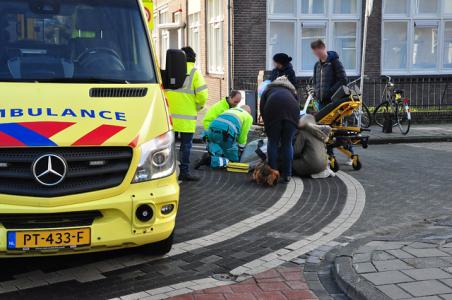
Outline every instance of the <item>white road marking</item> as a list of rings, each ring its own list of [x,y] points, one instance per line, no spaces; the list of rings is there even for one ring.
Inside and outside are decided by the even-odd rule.
[[[125,268],[179,255],[186,252],[220,243],[238,236],[276,219],[283,215],[295,206],[300,199],[304,189],[302,180],[297,177],[286,186],[285,192],[275,204],[264,212],[241,221],[226,228],[203,237],[180,243],[174,245],[171,252],[164,256],[159,257],[143,255],[130,255],[106,260],[49,273],[41,273],[19,274],[14,277],[17,279],[4,282],[0,282],[0,294],[16,290],[23,290],[31,287],[21,285],[24,278],[33,282],[33,288],[55,283],[73,280],[81,282],[88,282],[106,278],[102,273],[119,270]],[[11,287],[5,290],[4,286]]]
[[[123,296],[115,299],[128,300],[158,300],[190,293],[197,291],[220,286],[234,284],[248,278],[253,275],[275,268],[300,256],[314,250],[319,247],[328,244],[333,244],[333,240],[340,236],[359,220],[365,205],[365,191],[362,185],[355,179],[342,171],[336,174],[345,183],[347,190],[347,197],[345,205],[340,215],[332,222],[326,226],[317,233],[260,258],[250,262],[231,271],[231,274],[237,276],[238,281],[221,281],[211,278],[184,282],[177,284]]]

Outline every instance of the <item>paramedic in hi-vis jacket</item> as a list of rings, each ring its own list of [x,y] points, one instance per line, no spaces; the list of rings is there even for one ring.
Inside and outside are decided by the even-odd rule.
[[[233,90],[230,93],[229,97],[226,97],[222,99],[212,106],[207,112],[205,116],[203,121],[204,129],[207,130],[212,122],[220,115],[227,110],[233,108],[237,107],[240,103],[242,99],[241,93],[239,91]]]
[[[239,108],[234,108],[227,110],[218,116],[210,125],[205,134],[207,141],[207,145],[208,155],[204,157],[196,166],[196,169],[203,165],[210,165],[213,169],[226,168],[229,162],[238,162],[240,158],[240,150],[244,148],[247,142],[248,134],[252,126],[253,120],[250,107],[245,105]]]
[[[199,178],[190,173],[190,155],[194,133],[196,132],[198,112],[202,110],[208,99],[208,89],[204,79],[200,71],[195,66],[196,58],[196,54],[191,47],[185,47],[181,49],[185,52],[187,59],[187,76],[183,88],[176,90],[166,91],[169,104],[170,113],[173,121],[173,127],[175,132],[180,135],[180,171],[179,180],[184,181],[199,181]]]

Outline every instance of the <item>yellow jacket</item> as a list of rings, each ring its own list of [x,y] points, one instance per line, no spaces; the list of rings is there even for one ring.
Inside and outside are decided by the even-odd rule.
[[[187,65],[187,70],[188,74],[183,87],[177,90],[167,90],[166,95],[168,99],[170,112],[173,122],[174,132],[195,133],[196,129],[198,112],[202,110],[208,99],[208,90],[204,79],[200,71],[195,68],[194,63],[188,62]]]
[[[204,129],[207,130],[210,126],[211,123],[220,115],[224,112],[231,108],[227,100],[227,98],[224,98],[218,102],[211,107],[206,114],[203,121]]]

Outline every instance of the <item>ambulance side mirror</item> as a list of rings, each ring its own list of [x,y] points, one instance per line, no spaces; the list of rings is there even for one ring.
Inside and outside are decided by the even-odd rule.
[[[166,57],[166,69],[161,71],[163,80],[163,84],[165,89],[173,90],[182,88],[184,84],[185,80],[187,76],[187,61],[185,53],[181,50],[173,49],[168,49]]]

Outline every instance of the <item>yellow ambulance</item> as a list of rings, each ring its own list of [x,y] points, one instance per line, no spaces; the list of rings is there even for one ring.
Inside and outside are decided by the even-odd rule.
[[[152,1],[146,0],[146,8],[140,0],[1,0],[0,5],[0,257],[56,255],[92,252],[139,246],[162,254],[171,250],[179,198],[179,188],[176,177],[175,141],[163,89],[179,89],[186,77],[185,55],[181,51],[173,50],[168,51],[166,71],[161,71],[157,61],[148,25],[152,23]]]

